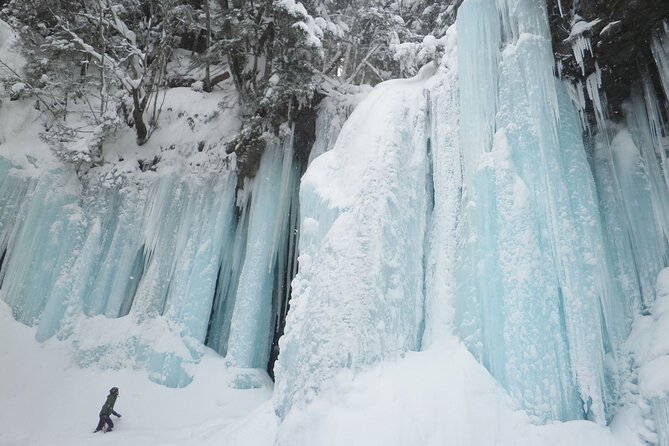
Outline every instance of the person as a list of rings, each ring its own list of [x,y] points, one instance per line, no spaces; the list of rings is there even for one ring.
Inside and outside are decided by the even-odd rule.
[[[97,432],[104,429],[102,428],[107,425],[106,433],[112,430],[114,425],[110,417],[112,414],[119,418],[122,416],[114,410],[114,405],[119,394],[119,389],[116,387],[112,387],[110,390],[105,402],[99,414],[99,422],[94,432]]]

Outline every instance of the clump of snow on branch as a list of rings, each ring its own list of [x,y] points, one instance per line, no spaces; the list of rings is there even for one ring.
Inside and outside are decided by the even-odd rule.
[[[280,0],[276,5],[277,8],[283,11],[292,17],[298,20],[293,25],[293,27],[302,31],[306,38],[306,42],[307,46],[315,48],[320,48],[323,46],[322,41],[324,35],[323,31],[316,21],[307,11],[303,4],[294,0]]]
[[[410,75],[415,75],[420,67],[429,62],[440,59],[447,44],[447,36],[438,39],[432,35],[428,35],[423,38],[422,42],[406,42],[400,43],[398,39],[394,39],[390,46],[394,60],[399,62],[402,70]]]

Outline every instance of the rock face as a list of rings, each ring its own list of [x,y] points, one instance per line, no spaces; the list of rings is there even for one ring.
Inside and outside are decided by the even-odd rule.
[[[650,40],[653,33],[660,29],[664,20],[669,19],[669,0],[548,0],[549,18],[556,60],[562,65],[561,76],[583,83],[588,76],[596,71],[595,62],[601,70],[601,85],[607,99],[609,116],[615,120],[620,117],[622,103],[629,95],[631,84],[640,78],[646,69],[659,88],[657,69],[650,50]],[[584,31],[580,35],[589,39],[592,52],[586,49],[582,70],[572,49],[572,44],[577,27],[573,26],[580,21],[591,26],[580,26]],[[588,114],[592,118],[591,105],[588,105]]]

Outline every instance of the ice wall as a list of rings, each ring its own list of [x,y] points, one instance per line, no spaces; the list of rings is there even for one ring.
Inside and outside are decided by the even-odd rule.
[[[300,194],[300,243],[299,272],[293,282],[293,293],[276,370],[275,402],[277,413],[282,417],[294,406],[302,407],[339,374],[353,373],[385,359],[398,357],[405,351],[419,349],[423,318],[424,284],[423,256],[427,221],[431,207],[428,154],[430,150],[429,95],[424,91],[425,81],[433,69],[428,68],[418,78],[404,81],[390,81],[379,86],[356,109],[342,129],[334,148],[314,160],[302,179]]]
[[[200,360],[205,342],[226,355],[234,366],[265,368],[268,360],[277,298],[273,292],[287,254],[290,209],[299,173],[292,154],[292,139],[269,148],[263,157],[257,178],[247,182],[238,202],[236,175],[226,165],[197,168],[178,159],[163,159],[157,172],[140,172],[128,163],[92,169],[81,184],[74,173],[65,169],[45,170],[33,176],[1,159],[2,181],[0,192],[0,247],[3,253],[0,292],[18,320],[37,327],[37,340],[42,341],[56,335],[73,343],[76,360],[83,366],[95,364],[105,367],[146,367],[154,381],[174,387],[188,384],[192,378],[187,365]]]
[[[550,37],[544,7],[540,2],[518,1],[466,0],[459,10],[457,22],[462,144],[465,188],[457,271],[456,323],[466,343],[507,390],[531,414],[540,420],[589,418],[603,424],[614,406],[618,381],[616,368],[610,366],[627,332],[631,316],[611,263],[611,256],[598,211],[596,190],[582,141],[579,120],[564,87],[555,81]]]
[[[605,229],[609,236],[613,262],[626,298],[626,304],[632,314],[650,314],[655,318],[661,318],[663,304],[656,302],[656,276],[669,262],[669,226],[667,156],[669,128],[661,109],[669,109],[666,95],[669,82],[669,48],[666,22],[651,39],[651,49],[657,66],[643,69],[638,80],[631,88],[630,98],[623,105],[624,119],[614,125],[598,114],[598,130],[593,143],[593,161],[595,177]],[[660,444],[669,443],[669,421],[667,417],[667,400],[662,391],[649,392],[647,383],[658,378],[649,377],[647,352],[641,352],[631,343],[629,350],[634,352],[631,361],[633,372],[640,368],[640,393],[633,385],[626,398],[642,408],[647,427],[641,429],[641,437]],[[650,77],[649,71],[656,71],[660,80],[660,89],[656,90]],[[593,101],[606,101],[598,98],[604,94],[596,89],[588,92]],[[659,336],[653,341],[659,346],[665,345]],[[644,318],[640,318],[635,325],[643,325]],[[658,278],[658,294],[662,287]]]
[[[424,319],[414,319],[422,330],[421,348],[441,345],[453,326],[472,352],[535,421],[589,419],[605,425],[615,412],[624,382],[630,375],[624,343],[634,318],[653,297],[652,280],[664,263],[666,186],[652,148],[659,156],[662,142],[655,131],[661,121],[648,88],[640,89],[628,109],[628,129],[600,143],[609,150],[591,152],[584,146],[582,120],[573,104],[568,87],[554,77],[551,41],[544,4],[525,0],[465,0],[457,12],[457,51],[445,53],[439,71],[422,84],[425,106],[409,82],[379,85],[345,123],[333,150],[315,159],[301,182],[300,272],[293,283],[293,299],[279,358],[275,404],[280,416],[311,401],[321,389],[380,360],[416,347],[402,340],[411,324],[389,323],[386,312],[407,318],[407,308],[388,298],[387,285],[396,281],[384,263],[409,245],[393,243],[386,230],[407,221],[402,206],[384,206],[378,195],[410,186],[427,194],[427,201],[409,204],[414,220],[427,213],[423,234],[406,233],[414,250],[422,248],[422,273],[405,266],[404,287],[423,274]],[[404,164],[415,163],[419,153],[428,173],[427,182],[419,183],[424,168],[404,167],[418,172],[412,180],[394,174],[393,159],[404,156]],[[401,118],[411,125],[396,126],[398,109],[420,118]],[[375,196],[373,205],[360,197]],[[378,221],[376,233],[367,226]],[[455,32],[448,34],[453,49]]]
[[[252,196],[248,198],[243,212],[248,214],[249,225],[247,235],[248,244],[243,265],[239,274],[235,303],[231,318],[226,358],[236,367],[252,367],[259,368],[266,367],[272,341],[272,313],[277,311],[278,303],[273,304],[273,300],[282,299],[280,281],[285,277],[274,277],[289,260],[285,254],[280,259],[279,254],[285,250],[290,231],[288,227],[291,205],[299,176],[299,168],[293,161],[292,138],[268,148],[263,156],[259,170],[254,180]]]
[[[77,198],[80,190],[77,180],[73,179],[72,172],[66,169],[52,171],[37,179],[22,176],[20,169],[10,169],[3,179],[3,204],[7,210],[2,212],[5,250],[1,274],[3,299],[12,307],[14,317],[21,322],[32,325],[38,322],[47,303],[50,291],[61,283],[60,272],[73,266],[67,250],[78,250],[82,242],[81,234],[83,222],[83,215],[77,203]]]

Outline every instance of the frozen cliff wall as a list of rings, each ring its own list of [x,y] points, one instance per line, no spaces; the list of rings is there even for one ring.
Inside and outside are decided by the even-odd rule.
[[[589,417],[603,424],[608,408],[614,405],[616,370],[608,370],[606,355],[615,355],[617,345],[623,340],[630,317],[626,312],[620,287],[609,264],[593,180],[581,138],[581,129],[565,90],[553,77],[553,62],[545,9],[534,2],[498,2],[466,0],[459,10],[457,24],[460,38],[458,47],[460,88],[462,151],[465,162],[464,232],[459,254],[456,319],[468,345],[515,398],[540,419],[571,419]],[[494,129],[494,134],[476,140],[476,129]],[[483,72],[489,73],[485,85],[470,81]],[[465,107],[486,110],[486,114],[464,113]]]
[[[47,157],[49,151],[37,138],[25,139],[26,134],[35,130],[24,122],[3,128],[8,135],[4,147],[11,156],[0,158],[0,250],[1,254],[0,295],[10,306],[17,320],[36,326],[39,342],[55,335],[73,344],[77,362],[83,366],[122,367],[147,367],[153,380],[171,386],[185,386],[193,378],[187,364],[199,361],[205,343],[226,356],[231,366],[266,369],[279,312],[291,274],[286,269],[295,242],[289,224],[295,225],[299,166],[293,155],[291,137],[270,146],[262,158],[257,176],[247,180],[238,194],[234,162],[212,149],[200,152],[188,137],[207,115],[189,124],[186,120],[193,110],[178,111],[186,102],[183,97],[200,94],[186,89],[174,92],[167,102],[166,121],[171,120],[171,131],[191,125],[180,141],[170,132],[156,134],[155,152],[154,163],[142,172],[136,154],[121,150],[123,140],[107,150],[115,161],[91,170],[80,181],[72,170]],[[86,334],[105,326],[109,336],[94,339]],[[35,110],[13,108],[14,114],[34,114]],[[216,97],[201,102],[200,106],[216,106]],[[12,122],[6,109],[1,111],[5,124]],[[35,145],[33,149],[11,150],[27,143]],[[172,144],[166,149],[160,146],[166,138]],[[235,124],[222,122],[222,130]],[[34,156],[43,150],[43,157]]]
[[[213,114],[195,121],[193,109],[218,99],[201,93],[171,89],[167,99],[181,94],[180,107],[166,107],[165,125],[143,149],[157,158],[124,152],[125,139],[115,141],[104,166],[93,169],[79,182],[72,168],[44,162],[30,147],[45,149],[33,134],[31,105],[23,101],[0,110],[2,137],[0,164],[0,294],[20,321],[36,326],[39,341],[55,336],[70,341],[81,366],[147,367],[153,380],[171,386],[187,385],[205,344],[225,356],[231,368],[264,368],[275,354],[281,318],[290,307],[276,370],[275,408],[282,420],[302,410],[330,388],[386,360],[393,361],[413,351],[453,348],[455,333],[532,421],[590,419],[604,425],[628,402],[643,406],[650,437],[667,438],[666,387],[644,388],[646,364],[663,364],[664,351],[647,358],[625,341],[635,318],[664,322],[663,300],[656,300],[655,277],[668,262],[667,127],[664,99],[669,81],[667,28],[658,29],[651,44],[658,79],[641,74],[620,106],[622,118],[613,123],[602,86],[602,72],[594,69],[581,84],[565,83],[555,75],[547,10],[541,2],[522,0],[464,0],[456,22],[444,38],[423,41],[439,55],[414,78],[381,83],[352,113],[354,101],[327,99],[320,108],[310,168],[300,182],[292,129],[282,128],[284,138],[267,145],[255,177],[239,181],[232,158],[217,149],[222,134],[232,135],[237,127]],[[290,305],[288,284],[293,277],[299,237],[299,273],[293,281]],[[584,116],[586,100],[596,109],[593,123]],[[240,388],[256,385],[244,378],[235,382]],[[589,46],[575,37],[576,50]],[[106,337],[88,336],[102,330]]]
[[[555,76],[547,9],[540,2],[465,0],[457,13],[457,47],[451,46],[433,78],[379,85],[345,124],[333,150],[314,160],[304,177],[301,192],[300,271],[293,284],[294,294],[277,371],[276,409],[281,416],[308,403],[338,379],[417,347],[401,340],[417,325],[422,329],[421,348],[441,343],[454,328],[477,358],[536,421],[588,419],[604,425],[614,416],[631,378],[629,346],[624,345],[634,319],[654,301],[654,278],[667,261],[664,210],[667,204],[663,157],[665,148],[652,99],[632,96],[626,128],[618,127],[615,140],[606,132],[600,153],[582,138],[587,128],[575,89]],[[413,231],[405,236],[415,240],[404,258],[413,263],[416,249],[422,248],[423,292],[387,302],[396,279],[384,263],[406,249],[385,236],[406,220],[425,225],[420,239]],[[400,184],[428,193],[428,202],[416,201],[408,208],[373,205],[355,197],[395,190],[388,181],[396,176],[393,160],[398,156],[412,164],[418,155],[425,157],[412,178]],[[389,112],[403,114],[410,101],[410,116],[423,116],[410,137],[401,136],[406,129],[395,129]],[[389,328],[384,309],[392,308],[392,315],[414,322]],[[406,265],[406,286],[422,274]],[[414,310],[423,305],[423,320],[415,319]],[[371,243],[364,229],[374,224]],[[416,89],[430,100],[425,107]],[[384,170],[383,181],[375,179],[379,168]],[[420,183],[426,165],[428,181]],[[345,163],[346,155],[361,162]],[[595,99],[597,84],[588,90]]]
[[[354,112],[343,128],[333,149],[313,161],[301,182],[300,201],[301,228],[299,272],[293,283],[293,293],[278,363],[276,395],[278,414],[285,415],[293,405],[304,405],[338,373],[345,370],[358,371],[385,358],[397,357],[406,351],[419,349],[423,327],[424,285],[424,251],[427,219],[431,210],[429,96],[424,90],[425,79],[419,78],[407,81],[390,81],[377,88]],[[426,67],[422,77],[429,77],[434,68]]]

